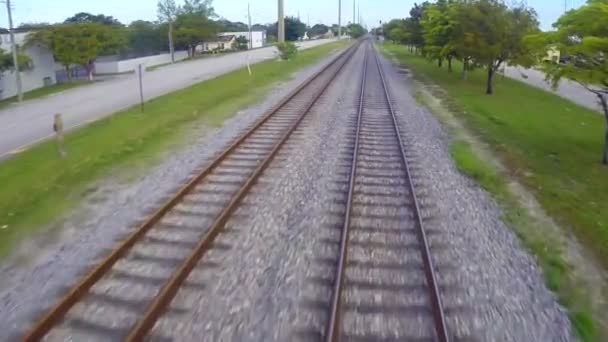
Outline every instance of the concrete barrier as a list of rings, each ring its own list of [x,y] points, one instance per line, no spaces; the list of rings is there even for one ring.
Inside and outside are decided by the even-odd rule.
[[[95,70],[96,74],[109,74],[122,73],[134,71],[138,64],[143,64],[147,67],[155,66],[169,63],[171,61],[169,53],[163,54],[143,57],[118,61],[95,62]],[[174,55],[176,61],[180,61],[188,58],[188,51],[176,51]]]

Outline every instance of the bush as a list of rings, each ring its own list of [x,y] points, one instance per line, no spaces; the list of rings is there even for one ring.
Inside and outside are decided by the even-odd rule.
[[[282,42],[284,43],[279,43],[276,45],[279,51],[281,59],[286,60],[294,59],[297,54],[298,50],[294,43],[290,42]]]

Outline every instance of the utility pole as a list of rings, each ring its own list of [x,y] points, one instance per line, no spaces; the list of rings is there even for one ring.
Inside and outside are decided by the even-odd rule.
[[[341,39],[342,34],[341,33],[341,0],[338,0],[339,7],[338,12],[338,39]]]
[[[356,0],[353,0],[353,19],[352,23],[355,24],[356,22]]]
[[[360,3],[358,3],[357,6],[357,17],[358,19],[357,24],[361,24],[360,8]]]
[[[15,42],[12,16],[10,0],[6,0],[7,10],[8,14],[9,28],[10,40],[12,48],[13,61],[16,78],[16,83],[18,100],[20,103],[23,99],[22,86],[20,72],[19,68],[17,50],[17,46]]]
[[[285,42],[285,28],[284,15],[283,0],[278,0],[278,33],[277,31],[278,36],[277,39],[279,43],[281,43]]]
[[[252,25],[250,7],[250,3],[248,3],[248,21],[249,39],[249,49],[252,49]]]

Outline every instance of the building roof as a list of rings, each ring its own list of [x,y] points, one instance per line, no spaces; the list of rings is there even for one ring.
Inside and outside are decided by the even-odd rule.
[[[232,41],[235,37],[235,35],[227,35],[223,36],[218,36],[217,41],[220,42],[228,42]]]

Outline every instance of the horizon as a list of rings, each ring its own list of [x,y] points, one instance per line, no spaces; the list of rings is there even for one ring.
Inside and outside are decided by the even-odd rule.
[[[14,27],[24,23],[37,23],[42,22],[59,23],[79,12],[86,12],[97,15],[102,14],[116,18],[122,23],[127,25],[136,20],[157,21],[156,13],[157,1],[145,0],[137,0],[124,3],[118,0],[108,0],[103,3],[72,4],[73,0],[57,0],[51,3],[40,0],[12,0]],[[276,22],[276,0],[259,0],[255,2],[244,0],[214,0],[213,5],[219,18],[225,19],[235,22],[247,23],[247,4],[251,4],[252,24],[267,24]],[[301,21],[311,26],[320,23],[330,26],[337,23],[337,1],[309,0],[305,2],[301,0],[285,0],[285,16],[299,17]],[[370,28],[377,27],[380,21],[386,22],[391,19],[404,18],[409,15],[409,11],[416,1],[382,0],[371,2],[367,0],[360,0],[354,11],[361,13],[362,23]],[[566,8],[570,9],[580,7],[586,0],[567,0],[559,5],[555,6],[556,0],[528,0],[527,4],[538,12],[541,30],[550,30],[553,24]],[[348,0],[342,0],[342,18],[343,26],[353,21],[353,9],[352,2]],[[0,27],[8,28],[8,23],[5,6],[3,6],[4,15],[0,15]],[[379,1],[384,6],[378,6]],[[398,12],[402,15],[393,15]],[[176,3],[181,4],[181,0]]]

